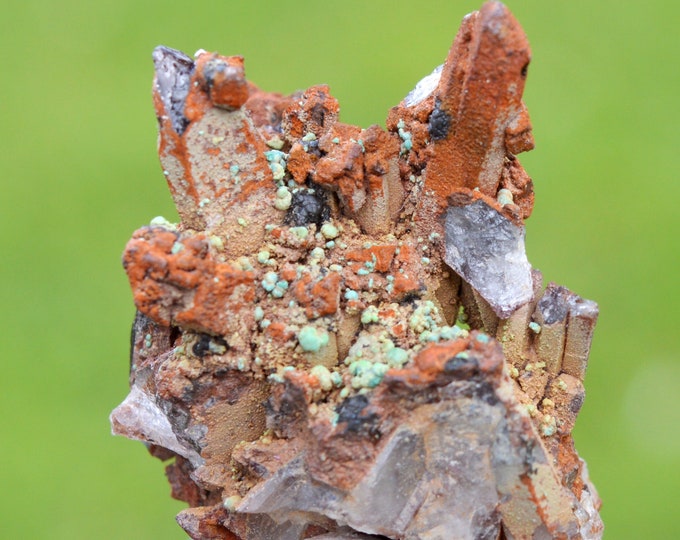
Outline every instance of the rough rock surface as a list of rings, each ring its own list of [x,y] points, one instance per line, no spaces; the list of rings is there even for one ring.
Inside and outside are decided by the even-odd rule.
[[[339,104],[324,85],[288,96],[264,92],[245,79],[243,59],[199,51],[194,59],[164,46],[154,50],[154,102],[159,124],[159,151],[162,167],[182,222],[175,225],[159,217],[133,234],[122,257],[138,311],[133,328],[129,396],[110,415],[114,433],[145,442],[153,456],[170,461],[167,470],[173,496],[189,503],[177,521],[193,539],[450,539],[601,538],[600,501],[570,434],[584,398],[583,382],[598,306],[551,282],[543,291],[542,276],[528,264],[524,246],[525,224],[534,204],[532,182],[514,154],[533,148],[532,130],[521,98],[531,52],[521,27],[503,4],[491,1],[465,18],[446,60],[389,113],[386,130],[374,125],[364,130],[338,121]]]

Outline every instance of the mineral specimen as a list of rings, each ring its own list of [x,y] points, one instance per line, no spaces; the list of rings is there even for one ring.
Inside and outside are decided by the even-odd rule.
[[[583,380],[598,306],[551,282],[543,291],[542,276],[526,261],[524,223],[533,207],[533,183],[514,155],[534,147],[522,94],[531,52],[521,27],[502,3],[490,2],[466,17],[444,64],[429,74],[387,117],[387,131],[375,125],[364,129],[338,121],[338,103],[322,85],[288,96],[265,92],[245,80],[243,59],[199,51],[194,59],[164,46],[154,50],[154,101],[160,129],[159,150],[162,167],[182,222],[176,226],[159,217],[133,234],[123,258],[138,311],[133,329],[129,397],[110,415],[114,433],[145,442],[153,455],[172,462],[166,468],[173,496],[190,504],[176,519],[193,539],[398,539],[601,538],[600,501],[573,446],[571,431],[584,397]]]

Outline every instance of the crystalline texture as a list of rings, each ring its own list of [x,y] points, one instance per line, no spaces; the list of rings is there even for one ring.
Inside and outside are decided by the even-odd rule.
[[[408,107],[414,106],[419,104],[433,93],[440,81],[443,65],[438,65],[433,71],[418,82],[414,88],[404,99],[404,104]]]
[[[566,288],[558,286],[549,286],[546,290],[544,295],[538,303],[538,308],[541,312],[544,324],[553,324],[564,320],[568,314],[569,308],[568,301],[572,295]]]
[[[184,108],[190,85],[190,79],[194,69],[194,63],[191,58],[179,51],[163,46],[154,48],[153,54],[156,76],[156,84],[166,109],[170,114],[173,128],[180,135],[184,132],[189,122],[184,115]]]
[[[481,200],[465,206],[454,206],[447,209],[445,221],[445,239],[446,249],[444,260],[476,290],[491,306],[499,317],[506,318],[519,307],[529,301],[533,294],[532,288],[531,267],[526,256],[524,241],[525,229],[515,224]]]
[[[191,448],[179,441],[173,430],[168,418],[149,395],[137,386],[133,386],[128,397],[111,413],[111,421],[114,434],[123,435],[127,437],[166,448],[184,457],[196,465],[202,464],[204,460]]]
[[[563,487],[551,464],[552,460],[544,447],[533,442],[528,414],[514,396],[510,379],[501,371],[502,359],[498,349],[486,348],[482,358],[469,349],[466,356],[447,358],[454,351],[442,345],[440,360],[443,371],[436,385],[431,385],[421,371],[396,372],[388,383],[396,386],[373,397],[373,405],[379,410],[409,412],[393,433],[385,435],[371,466],[356,485],[345,488],[327,482],[305,464],[311,457],[303,451],[254,488],[238,507],[238,511],[247,514],[267,514],[280,523],[295,521],[295,516],[304,516],[313,523],[329,518],[356,531],[394,538],[454,538],[497,539],[501,529],[500,514],[505,515],[504,530],[510,538],[540,538],[545,526],[570,538],[589,521],[596,528],[598,518],[585,508],[578,514],[571,511],[579,506],[575,495]],[[387,432],[395,420],[386,412],[382,419],[374,418],[369,421],[381,432]],[[394,390],[407,380],[419,390],[406,395]],[[361,447],[359,436],[353,445],[349,437],[341,443],[349,451]],[[538,501],[532,500],[534,490],[542,494]],[[347,424],[347,430],[355,432],[358,427]],[[291,402],[287,400],[280,404],[291,408]],[[343,422],[339,421],[336,429],[341,430]]]

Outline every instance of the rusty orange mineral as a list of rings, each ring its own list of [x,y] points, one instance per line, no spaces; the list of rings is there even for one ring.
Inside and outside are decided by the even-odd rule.
[[[176,519],[193,539],[347,539],[352,538],[443,539],[601,538],[600,501],[570,434],[584,397],[583,381],[598,306],[551,282],[544,290],[541,274],[530,266],[524,248],[524,221],[531,213],[534,200],[532,182],[515,155],[533,148],[531,127],[522,97],[531,52],[519,23],[502,3],[488,2],[465,18],[446,60],[387,115],[387,131],[376,125],[363,129],[338,121],[339,104],[324,85],[288,96],[264,92],[245,79],[243,58],[199,51],[194,59],[164,46],[155,50],[154,104],[159,122],[159,159],[182,222],[174,225],[159,217],[133,234],[123,258],[137,309],[131,355],[130,394],[111,416],[113,432],[146,442],[152,454],[166,461],[173,496],[190,504]]]

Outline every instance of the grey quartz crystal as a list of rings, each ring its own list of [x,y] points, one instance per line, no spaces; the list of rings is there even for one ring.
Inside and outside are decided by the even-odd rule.
[[[414,88],[404,99],[404,106],[411,107],[417,105],[429,97],[438,86],[443,68],[443,64],[436,67],[433,72],[426,76],[418,82]]]
[[[490,305],[496,314],[502,318],[507,318],[519,307],[531,300],[533,293],[532,286],[531,267],[526,256],[524,240],[525,230],[523,226],[518,226],[481,200],[463,206],[452,206],[446,211],[445,222],[445,262],[476,290]]]
[[[158,46],[152,51],[156,77],[155,82],[166,109],[170,113],[173,129],[181,136],[190,121],[184,116],[184,108],[189,89],[191,76],[194,70],[194,63],[192,59],[180,51],[164,46]]]

